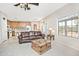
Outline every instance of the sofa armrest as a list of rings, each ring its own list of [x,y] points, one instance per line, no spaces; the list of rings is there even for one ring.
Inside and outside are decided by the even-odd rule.
[[[44,39],[45,38],[45,34],[42,34],[42,38]]]
[[[20,35],[19,34],[18,39],[21,39],[23,37]]]

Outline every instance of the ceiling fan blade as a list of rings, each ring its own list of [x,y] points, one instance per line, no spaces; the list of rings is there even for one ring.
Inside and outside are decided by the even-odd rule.
[[[38,3],[18,3],[13,6],[17,6],[21,6],[19,7],[24,8],[25,11],[27,9],[28,10],[32,9],[29,7],[29,4],[30,4],[34,5],[39,6],[39,3]]]
[[[29,8],[28,4],[29,3],[25,4],[25,9],[30,10],[30,6]]]
[[[28,3],[34,5],[39,6],[39,3]]]
[[[18,3],[13,6],[17,6],[21,4],[19,3]]]

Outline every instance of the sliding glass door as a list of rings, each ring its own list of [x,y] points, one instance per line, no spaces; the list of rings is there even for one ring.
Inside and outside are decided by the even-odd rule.
[[[72,37],[78,37],[78,21],[76,20],[72,20]]]
[[[65,35],[65,22],[61,21],[63,22],[59,22],[59,34],[61,35]]]
[[[76,37],[76,39],[79,35],[78,32],[79,34],[78,26],[79,28],[78,21],[79,19],[71,18],[73,19],[68,19],[61,21],[59,21],[58,26],[58,31],[59,35],[63,35],[71,37]]]
[[[66,28],[67,32],[67,36],[72,36],[72,22],[73,21],[69,20],[67,22],[67,27]]]

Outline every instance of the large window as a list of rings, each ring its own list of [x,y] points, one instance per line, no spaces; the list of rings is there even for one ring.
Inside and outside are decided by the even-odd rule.
[[[63,35],[73,37],[78,37],[78,31],[79,33],[78,29],[79,25],[78,27],[78,18],[71,18],[73,19],[68,19],[61,21],[59,21],[58,26],[58,31],[59,35]]]
[[[76,20],[72,20],[72,37],[78,37],[78,21]]]
[[[65,35],[65,22],[59,22],[59,34],[61,35]]]
[[[72,22],[73,21],[69,20],[67,22],[67,28],[66,26],[67,32],[67,36],[72,36]]]

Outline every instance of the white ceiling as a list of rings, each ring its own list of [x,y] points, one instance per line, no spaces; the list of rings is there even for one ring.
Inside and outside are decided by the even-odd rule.
[[[0,3],[0,11],[4,12],[7,16],[9,19],[9,20],[16,21],[14,20],[19,21],[36,21],[41,19],[52,13],[65,5],[67,4],[64,3],[40,3],[39,6],[30,5],[31,9],[32,10],[28,10],[24,11],[26,10],[19,8],[21,7],[17,7],[13,6],[15,4],[13,3]]]

